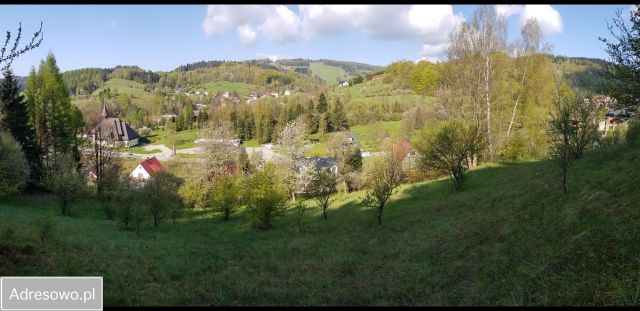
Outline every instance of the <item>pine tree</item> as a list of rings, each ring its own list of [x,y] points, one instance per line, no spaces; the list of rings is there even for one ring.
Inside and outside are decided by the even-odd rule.
[[[41,169],[40,154],[35,139],[35,132],[29,121],[27,107],[23,97],[20,92],[16,78],[11,69],[4,70],[4,79],[0,85],[0,110],[4,116],[0,121],[0,126],[9,131],[12,136],[17,140],[21,147],[30,166],[30,183],[33,184],[39,180],[41,176]]]
[[[349,126],[345,111],[341,102],[340,99],[337,99],[330,114],[330,122],[329,126],[331,131],[341,131],[348,130]]]
[[[321,93],[318,100],[318,104],[316,108],[318,112],[323,113],[327,112],[328,106],[327,100],[324,94],[325,93]]]

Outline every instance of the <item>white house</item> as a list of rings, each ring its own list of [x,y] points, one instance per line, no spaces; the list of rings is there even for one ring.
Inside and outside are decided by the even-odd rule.
[[[148,158],[139,163],[134,170],[130,173],[129,177],[134,180],[141,181],[147,180],[154,174],[163,170],[164,170],[163,166],[155,156],[154,157]]]
[[[285,90],[284,92],[284,96],[290,96],[291,95],[291,91],[289,90]]]

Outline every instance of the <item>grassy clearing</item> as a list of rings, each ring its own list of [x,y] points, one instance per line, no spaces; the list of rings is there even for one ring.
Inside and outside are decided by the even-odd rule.
[[[382,227],[376,224],[373,210],[359,207],[360,192],[340,196],[330,208],[328,221],[321,220],[319,210],[313,210],[304,217],[305,228],[299,230],[293,209],[276,221],[274,229],[263,232],[249,228],[247,215],[241,212],[225,223],[208,211],[192,210],[174,225],[167,221],[156,231],[146,222],[140,235],[119,229],[116,220],[105,220],[99,204],[89,199],[74,206],[75,217],[59,217],[50,197],[42,196],[22,197],[0,201],[0,229],[12,228],[37,249],[34,255],[24,255],[19,262],[4,261],[0,268],[5,275],[104,275],[105,305],[493,305],[637,305],[640,280],[637,267],[640,256],[640,211],[637,203],[640,199],[640,150],[617,147],[588,153],[571,168],[569,179],[569,195],[562,194],[556,164],[548,161],[490,164],[471,172],[464,193],[453,193],[447,179],[402,186],[384,211]],[[43,244],[33,241],[35,219],[51,213],[56,224],[55,241]],[[0,259],[13,254],[0,251]]]
[[[193,129],[191,130],[184,130],[176,133],[175,136],[176,145],[176,149],[182,149],[196,147],[197,145],[195,142],[198,136],[199,130],[197,129]],[[164,145],[169,148],[173,148],[173,140],[167,136],[166,132],[162,129],[158,129],[151,132],[147,137],[149,141],[148,144],[160,144]]]
[[[145,102],[151,102],[153,99],[153,94],[144,90],[144,84],[139,83],[139,82],[121,79],[111,79],[106,81],[103,86],[95,90],[93,94],[99,94],[100,91],[105,88],[110,88],[112,92],[114,92],[116,96],[122,93],[129,95],[132,100],[132,104],[141,105]]]
[[[243,142],[244,147],[259,147],[262,145],[255,139],[251,139],[253,140],[247,140]]]
[[[226,91],[231,92],[235,91],[239,93],[240,96],[244,96],[248,95],[253,92],[261,91],[261,88],[259,86],[242,82],[218,81],[214,82],[210,82],[191,88],[194,90],[206,90],[210,92],[217,93],[225,92]]]
[[[343,68],[334,66],[330,66],[326,65],[322,62],[309,62],[310,71],[311,75],[316,75],[326,82],[326,83],[331,85],[336,84],[339,79],[341,80],[345,78],[346,73]],[[346,79],[350,78],[347,75]]]
[[[351,131],[357,139],[361,142],[363,151],[380,151],[382,146],[381,144],[385,137],[392,137],[399,134],[400,126],[400,121],[389,121],[385,122],[377,122],[364,125],[357,125],[352,127]]]

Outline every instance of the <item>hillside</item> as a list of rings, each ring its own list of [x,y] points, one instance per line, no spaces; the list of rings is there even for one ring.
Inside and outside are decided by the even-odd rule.
[[[361,208],[357,203],[362,194],[358,192],[339,197],[330,210],[328,220],[321,220],[319,211],[315,210],[304,217],[305,229],[297,229],[295,212],[291,210],[268,231],[251,230],[245,213],[235,214],[229,222],[218,221],[209,211],[191,210],[173,226],[169,220],[156,231],[146,222],[140,236],[119,229],[116,220],[106,220],[97,202],[87,200],[74,207],[75,215],[69,218],[59,216],[51,198],[38,196],[0,201],[0,231],[14,230],[16,238],[0,240],[0,275],[104,275],[105,305],[522,305],[635,305],[639,304],[637,261],[640,256],[640,233],[637,203],[640,199],[640,149],[617,146],[588,153],[571,168],[569,179],[569,195],[562,194],[559,183],[559,168],[549,161],[490,164],[470,172],[465,192],[452,194],[448,181],[442,180],[403,186],[385,210],[381,227],[375,222],[374,211]],[[55,227],[52,241],[41,243],[35,239],[37,218],[54,214]]]
[[[600,59],[596,59],[579,57],[553,56],[550,57],[557,70],[565,77],[566,77],[571,87],[579,91],[588,93],[603,94],[606,90],[604,83],[605,79],[602,75],[605,69],[606,61]]]

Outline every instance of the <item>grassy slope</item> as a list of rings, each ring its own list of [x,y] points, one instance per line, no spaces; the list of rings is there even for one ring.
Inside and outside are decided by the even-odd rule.
[[[337,83],[337,79],[344,79],[345,72],[342,68],[334,66],[328,66],[321,62],[310,62],[310,72],[312,76],[317,75],[328,84],[332,85]]]
[[[144,85],[139,82],[121,79],[110,79],[100,88],[99,88],[92,94],[97,94],[104,88],[110,88],[112,92],[116,92],[116,96],[121,93],[125,93],[131,97],[133,103],[137,105],[141,104],[143,102],[149,102],[153,100],[153,94],[144,90]]]
[[[14,275],[104,275],[105,305],[319,305],[468,305],[472,304],[541,305],[638,304],[640,241],[638,200],[640,196],[640,151],[615,147],[588,154],[574,165],[570,175],[568,196],[560,192],[556,165],[548,161],[489,165],[470,173],[466,192],[453,194],[446,180],[403,186],[385,211],[382,226],[376,225],[373,212],[356,204],[362,193],[353,193],[338,199],[329,212],[329,220],[322,221],[317,210],[305,216],[306,230],[298,231],[292,211],[276,222],[274,229],[264,232],[250,229],[245,213],[236,214],[229,223],[218,221],[208,212],[194,211],[174,225],[167,221],[156,231],[146,222],[140,237],[119,229],[116,221],[106,220],[94,201],[85,201],[74,207],[77,216],[70,218],[56,216],[56,241],[42,249],[33,262],[8,271]],[[57,210],[46,196],[8,200],[0,202],[0,229],[12,226],[21,237],[32,233],[34,219]]]
[[[191,88],[194,90],[200,90],[204,89],[215,94],[227,91],[231,92],[236,91],[240,96],[244,96],[248,95],[253,92],[258,92],[262,89],[257,85],[240,82],[217,81],[215,82],[210,82]]]

